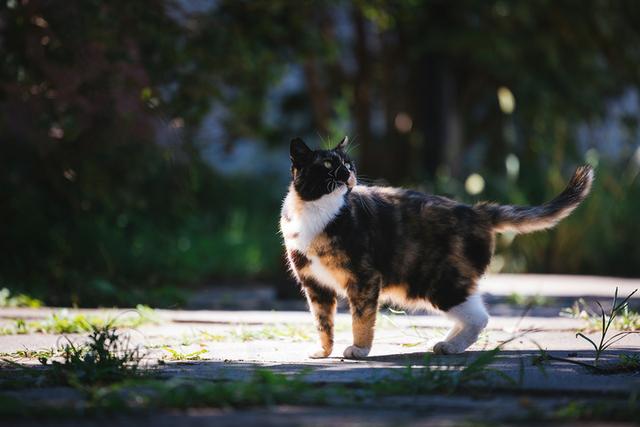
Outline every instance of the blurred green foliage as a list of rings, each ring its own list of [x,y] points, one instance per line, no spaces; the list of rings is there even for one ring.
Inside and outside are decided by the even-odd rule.
[[[546,232],[518,237],[510,248],[505,248],[504,254],[507,265],[511,271],[522,272],[526,271],[583,274],[604,274],[631,277],[637,277],[640,273],[637,262],[640,258],[640,246],[637,241],[640,234],[640,222],[635,219],[640,211],[640,183],[637,176],[633,179],[625,165],[611,165],[603,164],[597,170],[597,175],[591,195],[584,205],[556,228]]]
[[[579,127],[606,124],[612,101],[640,87],[640,6],[634,1],[463,1],[391,0],[311,2],[230,0],[195,2],[168,0],[123,1],[77,0],[54,2],[43,0],[9,0],[0,2],[0,254],[0,285],[39,297],[49,304],[134,304],[173,305],[183,300],[180,288],[231,278],[235,280],[276,279],[284,276],[277,226],[279,203],[285,191],[281,177],[258,171],[245,175],[217,173],[203,157],[204,149],[214,144],[232,152],[238,139],[276,148],[297,134],[315,140],[350,133],[360,171],[367,176],[471,201],[485,199],[522,204],[541,203],[559,192],[587,147],[593,164],[604,144],[591,135],[578,139]],[[585,273],[635,276],[640,275],[637,213],[640,207],[638,105],[615,119],[621,132],[615,149],[601,155],[593,196],[569,219],[552,232],[499,240],[498,253],[502,271]],[[465,189],[465,179],[474,172],[485,178],[485,190],[471,197]],[[200,126],[211,111],[219,131],[201,134]]]
[[[36,170],[28,177],[5,176],[12,168],[12,159],[2,158],[3,182],[8,183],[2,190],[15,209],[3,212],[4,222],[13,225],[2,230],[5,255],[0,261],[3,282],[13,289],[26,288],[53,304],[79,303],[131,304],[143,301],[155,305],[167,305],[180,300],[179,287],[211,279],[275,276],[280,267],[280,247],[276,219],[282,188],[274,188],[255,178],[221,177],[195,158],[187,162],[166,160],[162,151],[151,145],[132,144],[95,152],[95,159],[85,158],[76,169],[76,178],[70,180],[60,176],[55,186],[39,187],[45,179],[33,180]],[[29,164],[25,157],[16,164]]]
[[[42,301],[33,298],[25,294],[11,295],[10,290],[6,288],[2,288],[0,291],[0,308],[13,307],[19,307],[38,308],[43,305]]]

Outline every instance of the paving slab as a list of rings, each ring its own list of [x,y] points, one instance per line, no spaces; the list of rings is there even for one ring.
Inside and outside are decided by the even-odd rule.
[[[348,360],[341,357],[342,350],[352,343],[349,328],[338,328],[333,356],[326,359],[311,359],[306,356],[316,350],[315,333],[310,323],[295,331],[304,338],[289,339],[286,335],[266,337],[259,325],[248,326],[239,324],[205,324],[172,323],[164,325],[144,326],[128,332],[132,345],[146,346],[146,363],[157,367],[161,374],[168,377],[176,376],[212,380],[243,380],[249,378],[257,368],[266,368],[291,375],[310,370],[305,379],[310,382],[370,382],[396,375],[408,366],[423,367],[434,343],[442,339],[447,329],[423,324],[419,327],[381,322],[370,356],[362,360]],[[543,389],[596,392],[600,391],[623,392],[640,387],[640,375],[595,376],[581,367],[562,363],[549,363],[544,372],[531,364],[532,360],[543,349],[561,358],[573,353],[573,359],[586,361],[593,358],[593,352],[588,342],[575,336],[575,331],[545,325],[549,328],[508,330],[508,328],[489,330],[483,334],[478,342],[465,355],[433,357],[431,363],[435,366],[463,365],[485,351],[506,342],[500,356],[493,364],[494,368],[518,379],[518,387],[529,389]],[[0,348],[5,352],[27,349],[35,350],[56,347],[68,339],[60,336],[43,334],[0,336]],[[638,354],[640,350],[640,335],[630,335],[606,356],[612,361],[622,353]],[[168,346],[183,354],[206,350],[201,357],[206,360],[190,362],[172,362],[163,346]],[[76,334],[68,337],[73,343],[83,339],[82,335]],[[594,342],[598,337],[598,333],[589,333]],[[409,322],[413,317],[402,316],[403,321]],[[36,359],[22,361],[37,365]],[[158,360],[167,359],[163,365],[157,366]],[[512,319],[514,324],[521,319]]]
[[[541,366],[531,363],[543,350],[552,356],[590,363],[595,355],[590,344],[575,335],[587,326],[584,320],[557,316],[566,303],[582,296],[609,300],[616,285],[620,288],[619,295],[626,295],[640,286],[640,280],[609,278],[499,275],[486,277],[481,285],[494,316],[476,344],[466,354],[453,356],[434,356],[431,352],[432,345],[443,338],[451,324],[445,317],[431,313],[396,314],[384,309],[378,317],[374,346],[368,358],[350,361],[341,357],[342,350],[351,343],[350,314],[337,313],[334,353],[327,359],[311,359],[307,357],[316,347],[316,335],[311,316],[307,311],[156,310],[159,324],[150,323],[121,332],[130,338],[131,345],[141,347],[145,356],[142,364],[165,378],[195,379],[199,381],[246,380],[252,377],[257,369],[266,369],[291,376],[304,374],[304,381],[319,387],[327,384],[366,385],[383,380],[397,378],[410,367],[417,373],[425,369],[444,369],[459,370],[498,345],[503,346],[500,354],[490,365],[496,389],[482,397],[466,395],[392,396],[350,407],[321,408],[279,405],[271,408],[240,411],[195,408],[182,412],[167,410],[160,413],[114,417],[107,420],[110,427],[138,423],[145,425],[235,425],[246,423],[265,425],[458,425],[471,419],[504,421],[533,408],[544,411],[575,399],[625,399],[633,392],[640,392],[640,374],[597,375],[583,367],[559,361],[550,361]],[[36,334],[0,336],[0,352],[21,364],[34,366],[39,364],[36,358],[19,358],[14,353],[20,350],[43,350],[59,347],[69,341],[79,343],[86,339],[86,334]],[[553,297],[544,314],[519,307],[497,310],[514,290],[523,295],[541,295]],[[66,401],[78,399],[77,390],[52,388],[15,391],[11,395],[32,401]],[[0,309],[0,326],[10,324],[17,319],[44,319],[61,310],[56,308],[30,309]],[[640,356],[640,334],[627,336],[603,356],[601,363],[615,363],[622,354]],[[138,315],[130,309],[82,309],[67,312],[113,318]],[[84,419],[80,420],[38,420],[38,425],[104,425],[102,420]],[[165,346],[181,354],[201,353],[195,361],[175,361]],[[1,425],[35,425],[32,420],[13,420],[8,424]],[[598,332],[584,331],[592,340],[598,341]],[[513,382],[499,381],[506,374]]]
[[[489,294],[506,296],[515,293],[526,295],[539,295],[551,297],[587,297],[612,298],[615,288],[618,287],[619,295],[625,296],[640,288],[640,278],[626,278],[580,275],[557,275],[535,274],[489,274],[480,279],[479,286],[481,291]],[[640,295],[636,294],[633,298],[640,299]]]

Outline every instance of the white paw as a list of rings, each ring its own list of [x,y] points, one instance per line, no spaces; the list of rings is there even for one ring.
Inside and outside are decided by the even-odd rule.
[[[309,358],[316,359],[320,358],[324,358],[328,357],[331,353],[331,350],[328,351],[323,349],[321,349],[314,352],[309,355]]]
[[[345,349],[343,354],[345,358],[350,358],[355,359],[362,358],[366,357],[369,353],[370,351],[370,347],[360,347],[353,345],[351,346],[350,346]]]
[[[444,341],[436,343],[433,348],[433,352],[438,355],[445,355],[458,354],[464,352],[464,348],[461,348],[449,342]]]

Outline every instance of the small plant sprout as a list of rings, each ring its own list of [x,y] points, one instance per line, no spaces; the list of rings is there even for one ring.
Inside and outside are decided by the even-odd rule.
[[[617,363],[607,366],[599,366],[600,359],[604,352],[617,342],[632,334],[638,334],[640,331],[636,328],[629,330],[621,330],[617,321],[621,317],[626,316],[628,317],[631,312],[628,307],[629,301],[638,290],[636,289],[620,302],[618,300],[618,288],[616,288],[611,308],[607,313],[599,301],[595,301],[600,309],[599,323],[600,339],[595,341],[590,338],[581,332],[576,333],[576,338],[580,337],[593,346],[595,353],[593,364],[580,361],[551,355],[544,350],[541,350],[541,354],[533,359],[533,363],[538,364],[550,360],[570,363],[578,365],[602,374],[608,374],[626,372],[635,372],[640,370],[640,358],[636,355],[630,355],[624,354],[620,355]],[[610,329],[619,331],[609,336]],[[580,309],[574,305],[573,311],[576,312]],[[584,310],[580,310],[580,317],[583,317]]]
[[[618,315],[625,312],[626,309],[628,313],[628,303],[630,299],[637,291],[637,289],[627,296],[622,302],[618,303],[618,288],[616,288],[611,309],[608,316],[599,301],[596,301],[601,311],[601,334],[599,343],[597,344],[591,339],[581,332],[577,333],[575,337],[581,337],[590,343],[594,348],[596,353],[595,354],[594,366],[598,366],[599,359],[603,352],[612,345],[631,334],[640,333],[640,331],[620,331],[609,337],[607,335],[612,324]]]

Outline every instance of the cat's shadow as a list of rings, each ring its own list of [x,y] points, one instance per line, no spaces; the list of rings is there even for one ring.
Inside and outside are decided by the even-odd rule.
[[[449,355],[437,355],[430,351],[424,351],[405,353],[395,353],[369,356],[361,359],[349,359],[342,357],[331,357],[326,359],[341,360],[352,362],[373,362],[409,365],[421,365],[428,361],[436,365],[444,365],[462,363],[475,359],[487,353],[491,349],[483,350],[467,351],[461,354]],[[540,355],[540,351],[531,349],[503,350],[495,355],[497,361],[508,364],[510,360],[534,357]],[[593,350],[554,350],[547,353],[562,357],[593,358]],[[637,351],[637,348],[632,348],[620,347],[609,351],[606,357],[616,358],[622,353],[626,351]]]
[[[383,354],[379,355],[368,356],[364,358],[356,359],[347,358],[340,356],[330,356],[323,360],[336,360],[352,362],[388,362],[409,364],[412,363],[419,363],[423,362],[428,358],[435,361],[442,360],[450,361],[464,360],[471,357],[475,357],[485,352],[486,351],[468,351],[462,354],[450,355],[437,355],[431,351],[421,351],[417,352]],[[322,359],[315,359],[321,361]]]
[[[436,358],[444,358],[451,359],[455,358],[464,357],[465,354],[445,356],[446,355],[437,355],[432,352],[426,351],[421,352],[401,353],[396,353],[381,355],[376,355],[368,357],[361,360],[365,360],[375,362],[409,362],[418,361],[423,362],[427,357]]]

